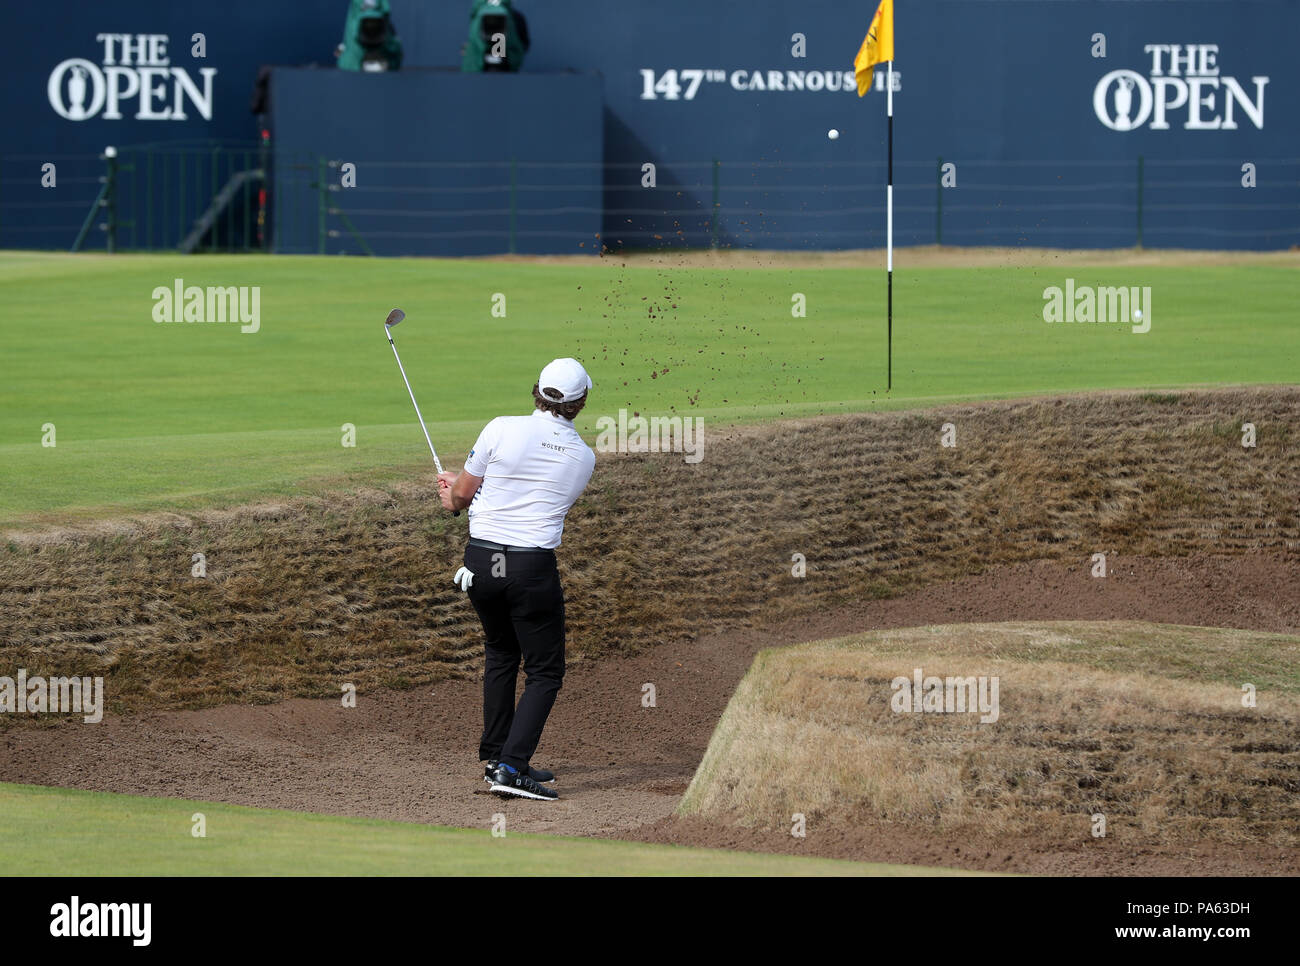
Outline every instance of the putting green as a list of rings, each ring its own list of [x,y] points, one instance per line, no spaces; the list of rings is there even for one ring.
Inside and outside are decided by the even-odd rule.
[[[529,389],[543,362],[570,354],[586,363],[597,386],[578,426],[592,439],[597,417],[619,412],[698,415],[713,424],[914,405],[937,401],[1116,388],[1291,382],[1300,370],[1300,328],[1294,325],[1295,270],[1285,263],[1176,267],[900,268],[895,275],[894,389],[886,395],[883,287],[879,270],[843,268],[665,268],[604,258],[558,264],[418,259],[2,253],[0,257],[0,301],[6,308],[0,352],[0,523],[17,525],[162,508],[192,508],[319,491],[344,484],[382,484],[432,468],[411,405],[381,331],[385,314],[400,305],[409,317],[394,335],[443,462],[456,467],[488,418],[530,409]],[[1136,335],[1128,325],[1045,324],[1043,290],[1069,278],[1081,285],[1152,287],[1151,331]],[[248,334],[232,323],[154,322],[155,288],[172,289],[178,278],[186,285],[259,288],[259,330]],[[345,424],[355,427],[355,447],[343,446]],[[802,296],[807,315],[791,314]]]
[[[491,829],[471,830],[226,805],[216,803],[140,797],[35,786],[0,784],[0,849],[7,857],[6,874],[77,876],[130,875],[744,875],[961,875],[972,874],[951,870],[516,833],[493,836]],[[203,837],[195,836],[201,817]]]

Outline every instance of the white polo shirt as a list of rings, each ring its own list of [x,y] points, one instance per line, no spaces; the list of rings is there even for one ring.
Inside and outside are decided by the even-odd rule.
[[[554,548],[560,545],[566,514],[586,486],[594,469],[595,455],[578,434],[570,420],[537,409],[529,416],[497,417],[485,427],[466,460],[464,471],[484,479],[468,508],[470,536],[503,544]]]

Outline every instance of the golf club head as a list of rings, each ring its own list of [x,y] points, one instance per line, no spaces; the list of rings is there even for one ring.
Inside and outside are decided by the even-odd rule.
[[[400,323],[405,317],[404,311],[398,308],[394,308],[389,314],[384,324],[390,328]]]

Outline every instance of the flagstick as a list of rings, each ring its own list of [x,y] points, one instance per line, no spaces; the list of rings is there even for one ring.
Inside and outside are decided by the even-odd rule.
[[[888,165],[887,196],[887,390],[892,388],[892,275],[893,265],[892,261],[893,203],[893,117],[892,94],[892,60],[889,60],[887,69]]]

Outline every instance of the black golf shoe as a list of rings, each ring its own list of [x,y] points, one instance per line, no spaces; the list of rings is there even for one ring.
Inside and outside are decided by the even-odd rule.
[[[552,772],[544,769],[535,768],[530,766],[528,770],[528,775],[538,782],[553,782],[555,777]],[[494,775],[498,765],[498,760],[488,760],[484,767],[484,781],[490,784],[494,781]]]
[[[492,776],[491,792],[503,796],[518,797],[544,801],[556,800],[559,796],[556,790],[540,783],[529,774],[518,771],[505,764],[498,764]]]

